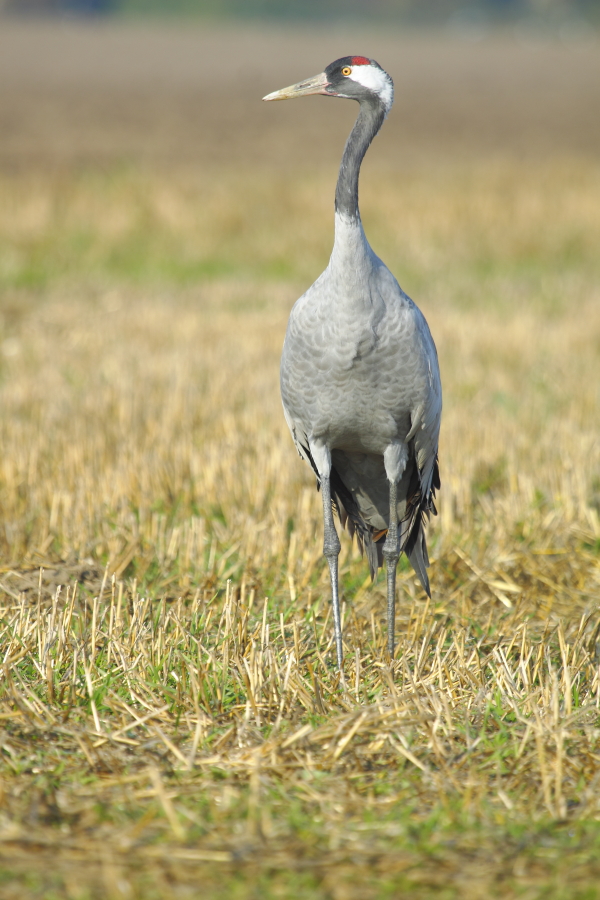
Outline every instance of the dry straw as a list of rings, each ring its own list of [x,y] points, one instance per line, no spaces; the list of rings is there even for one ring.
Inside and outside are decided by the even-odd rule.
[[[599,301],[596,258],[586,243],[600,233],[598,168],[582,167],[576,180],[559,166],[528,172],[508,166],[409,179],[381,192],[381,203],[409,209],[395,236],[404,257],[385,255],[376,215],[370,225],[373,242],[399,274],[410,269],[438,343],[445,388],[440,515],[431,528],[433,600],[427,603],[407,566],[399,572],[396,658],[386,661],[382,587],[371,585],[356,549],[343,539],[341,569],[346,657],[344,683],[333,665],[331,618],[321,544],[319,499],[284,430],[277,391],[277,363],[288,307],[303,280],[302,263],[284,278],[260,267],[192,286],[167,273],[146,284],[135,275],[136,242],[181,261],[194,245],[227,240],[237,227],[218,205],[209,178],[124,174],[106,186],[84,179],[44,183],[47,202],[39,203],[40,181],[5,184],[0,229],[13,232],[14,265],[70,250],[83,213],[99,227],[84,249],[87,271],[51,272],[45,291],[12,282],[3,318],[0,488],[2,541],[0,652],[2,663],[0,857],[12,873],[60,869],[65,884],[101,886],[106,896],[167,896],[168,884],[193,884],[200,867],[209,893],[240,867],[262,863],[280,872],[292,868],[298,897],[307,871],[326,896],[368,896],[370,877],[424,892],[445,884],[481,897],[516,881],[540,885],[549,872],[565,872],[582,886],[595,870],[592,834],[599,809],[599,451],[597,438]],[[268,223],[292,212],[319,183],[301,181],[279,198],[270,189]],[[315,271],[321,263],[311,246],[327,246],[327,231],[318,219],[303,248]],[[270,239],[260,224],[246,238],[245,254]],[[199,214],[200,196],[215,214],[211,236]],[[237,179],[222,174],[218,187],[239,199]],[[302,253],[278,234],[282,258]],[[117,271],[118,244],[126,247],[127,270]],[[509,223],[505,206],[521,210]],[[562,195],[562,218],[552,216]]]

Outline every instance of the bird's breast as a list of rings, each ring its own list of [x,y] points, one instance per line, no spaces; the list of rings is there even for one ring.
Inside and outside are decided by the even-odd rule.
[[[282,355],[281,376],[282,399],[288,415],[309,436],[322,438],[328,446],[355,452],[382,453],[391,440],[404,437],[410,428],[410,410],[415,406],[415,392],[422,377],[419,371],[419,354],[414,353],[414,329],[402,310],[396,310],[393,319],[375,309],[372,314],[361,317],[338,315],[300,306],[290,318]]]

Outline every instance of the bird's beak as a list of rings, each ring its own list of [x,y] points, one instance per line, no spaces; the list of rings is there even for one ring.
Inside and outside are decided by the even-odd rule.
[[[290,99],[305,95],[316,94],[327,94],[325,89],[329,83],[325,72],[321,74],[269,94],[262,98],[265,101],[270,101]]]

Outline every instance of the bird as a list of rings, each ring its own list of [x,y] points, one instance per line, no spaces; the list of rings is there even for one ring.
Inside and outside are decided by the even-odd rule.
[[[280,370],[280,384],[284,415],[299,455],[312,466],[322,495],[324,535],[323,550],[330,574],[337,666],[343,672],[343,642],[339,594],[338,559],[341,547],[334,520],[333,511],[367,557],[373,581],[385,559],[387,576],[387,648],[390,660],[394,660],[395,634],[396,572],[400,553],[405,553],[427,595],[431,598],[424,524],[436,512],[434,497],[440,487],[438,448],[443,395],[437,353],[426,319],[367,241],[358,205],[359,173],[364,156],[393,105],[394,87],[392,78],[374,59],[351,55],[333,61],[322,73],[264,96],[264,101],[280,101],[314,94],[358,101],[359,111],[343,152],[335,193],[334,242],[329,265],[292,307],[284,340]]]

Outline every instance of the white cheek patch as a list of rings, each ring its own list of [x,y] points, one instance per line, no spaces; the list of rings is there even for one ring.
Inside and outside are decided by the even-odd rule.
[[[354,65],[352,69],[351,73],[348,77],[379,95],[388,112],[393,102],[393,85],[390,78],[380,69],[371,65]]]

